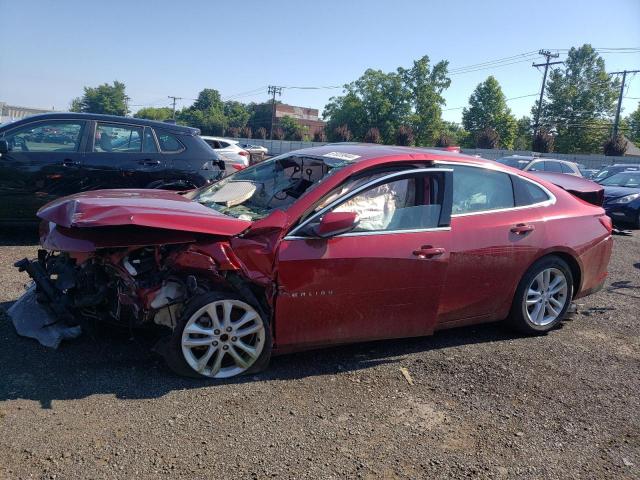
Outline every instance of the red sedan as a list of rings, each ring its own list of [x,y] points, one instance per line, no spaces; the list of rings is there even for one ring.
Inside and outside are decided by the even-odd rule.
[[[578,197],[600,187],[582,179],[578,189],[566,190],[548,180],[489,161],[449,152],[414,148],[337,144],[292,152],[239,171],[211,186],[188,192],[153,190],[107,190],[84,193],[60,199],[40,209],[42,249],[37,260],[17,262],[36,282],[39,302],[71,328],[87,319],[133,327],[155,324],[165,333],[160,350],[173,370],[185,375],[224,378],[265,368],[272,354],[351,342],[430,335],[436,330],[503,319],[524,333],[539,334],[551,330],[561,322],[572,300],[596,292],[604,283],[612,246],[611,223],[602,208]]]

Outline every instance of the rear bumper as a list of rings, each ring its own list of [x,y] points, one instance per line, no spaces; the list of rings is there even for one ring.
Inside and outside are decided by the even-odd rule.
[[[602,289],[608,273],[608,267],[611,256],[613,245],[613,237],[609,234],[608,236],[581,255],[580,259],[582,266],[582,279],[579,291],[575,294],[574,298],[581,298],[592,294]]]

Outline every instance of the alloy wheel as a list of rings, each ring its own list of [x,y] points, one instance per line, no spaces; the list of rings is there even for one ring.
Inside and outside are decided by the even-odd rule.
[[[564,273],[560,270],[556,268],[547,268],[538,273],[531,282],[526,291],[523,308],[529,321],[533,324],[539,326],[545,326],[554,322],[560,315],[564,309],[568,300],[568,289],[567,280]]]
[[[198,310],[188,319],[183,330],[181,341],[182,352],[187,363],[193,370],[202,375],[213,378],[228,378],[242,373],[248,370],[260,356],[265,344],[265,327],[262,319],[253,307],[239,300],[226,299],[209,303]]]

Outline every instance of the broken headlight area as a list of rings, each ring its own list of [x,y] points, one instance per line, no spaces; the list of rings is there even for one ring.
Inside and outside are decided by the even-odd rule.
[[[37,323],[29,330],[49,338],[48,328],[76,328],[87,322],[101,322],[119,325],[126,328],[137,328],[155,324],[173,329],[185,302],[197,292],[207,288],[207,280],[198,281],[196,276],[187,274],[177,275],[170,269],[171,261],[167,259],[174,253],[170,247],[145,247],[133,250],[121,249],[88,255],[51,252],[40,250],[36,260],[24,259],[16,263],[16,267],[30,275],[35,285],[35,290],[27,291],[26,295],[35,295],[38,305],[51,314],[46,320],[33,318],[29,321]],[[23,325],[30,320],[18,316],[14,311],[14,325],[18,321]],[[33,334],[28,336],[35,338],[44,344],[43,339]]]

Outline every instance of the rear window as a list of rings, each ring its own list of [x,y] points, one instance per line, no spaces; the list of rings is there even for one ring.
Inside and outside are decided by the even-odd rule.
[[[184,150],[184,145],[180,142],[176,136],[162,131],[156,131],[156,135],[162,152],[178,152]]]

